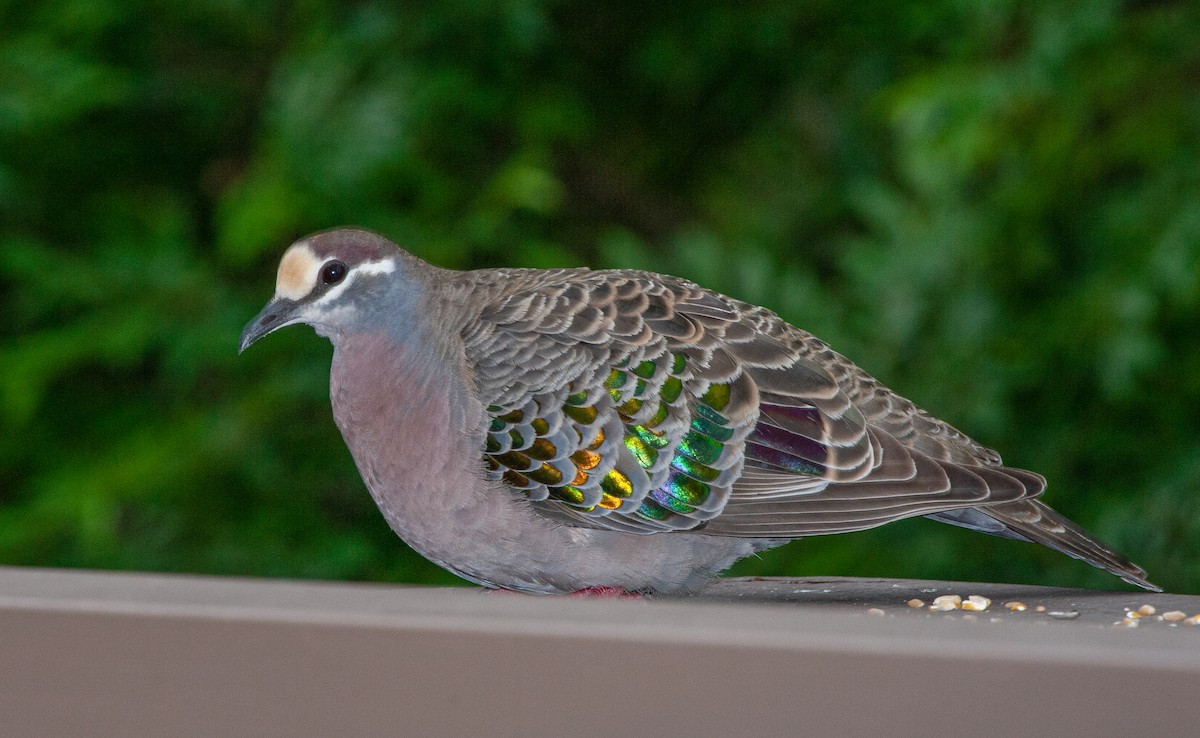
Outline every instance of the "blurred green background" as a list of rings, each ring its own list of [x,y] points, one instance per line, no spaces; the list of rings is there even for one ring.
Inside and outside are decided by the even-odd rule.
[[[384,581],[455,582],[405,548],[375,512],[328,412],[329,344],[302,327],[284,331],[236,357],[237,333],[272,293],[277,259],[290,241],[312,230],[353,223],[381,231],[430,261],[455,268],[508,265],[636,267],[678,274],[776,311],[831,343],[890,386],[1050,481],[1047,500],[1148,568],[1151,579],[1172,590],[1200,593],[1200,14],[1197,3],[850,2],[611,4],[502,0],[432,3],[40,1],[0,5],[0,563]],[[739,566],[737,573],[879,575],[1121,587],[1119,580],[1050,551],[915,519],[860,534],[808,539]]]

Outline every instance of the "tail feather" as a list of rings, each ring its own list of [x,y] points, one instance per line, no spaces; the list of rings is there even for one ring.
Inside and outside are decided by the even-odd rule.
[[[1107,571],[1130,583],[1151,591],[1160,592],[1161,588],[1147,580],[1145,571],[1062,515],[1038,500],[1021,500],[974,508],[979,512],[1001,523],[1011,532]]]

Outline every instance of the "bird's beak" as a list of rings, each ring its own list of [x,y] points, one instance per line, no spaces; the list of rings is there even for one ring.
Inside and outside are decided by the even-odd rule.
[[[286,298],[276,297],[269,302],[245,327],[241,333],[238,350],[239,354],[243,352],[253,343],[278,329],[301,321],[296,314],[298,302]]]

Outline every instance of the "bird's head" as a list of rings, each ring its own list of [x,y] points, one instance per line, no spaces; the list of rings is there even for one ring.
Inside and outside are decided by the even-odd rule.
[[[290,245],[279,263],[274,297],[245,327],[240,337],[239,353],[261,338],[283,327],[298,323],[310,324],[322,335],[331,336],[364,323],[396,285],[405,275],[406,263],[399,248],[383,237],[368,231],[353,229],[338,229],[315,234]]]

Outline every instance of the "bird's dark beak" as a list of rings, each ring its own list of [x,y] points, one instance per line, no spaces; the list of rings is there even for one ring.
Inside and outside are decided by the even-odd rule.
[[[245,327],[241,333],[238,350],[239,354],[243,352],[253,343],[278,329],[297,322],[295,313],[299,303],[289,299],[278,297],[269,302]]]

